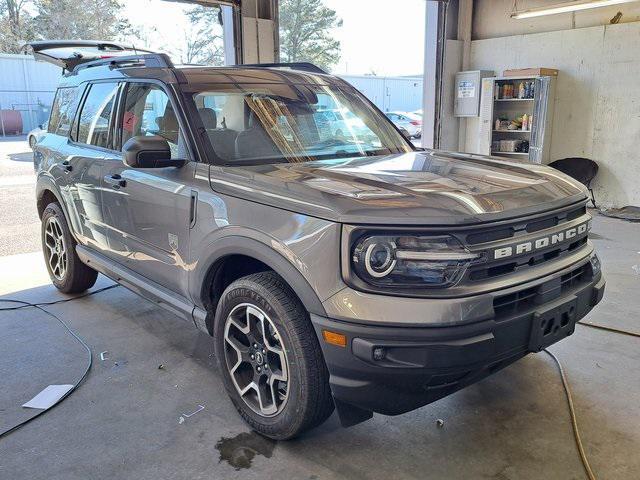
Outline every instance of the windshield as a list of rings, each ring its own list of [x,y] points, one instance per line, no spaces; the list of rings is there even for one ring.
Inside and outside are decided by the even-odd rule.
[[[216,154],[227,165],[239,165],[283,162],[294,163],[305,162],[328,158],[339,158],[382,155],[412,151],[412,147],[396,129],[358,94],[345,89],[323,85],[293,85],[289,84],[249,85],[216,85],[216,89],[198,89],[193,95],[207,138]]]

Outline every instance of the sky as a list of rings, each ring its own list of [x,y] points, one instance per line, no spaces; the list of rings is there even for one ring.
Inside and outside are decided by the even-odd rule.
[[[366,74],[374,72],[378,75],[422,75],[424,58],[425,0],[324,0],[325,5],[334,10],[343,21],[343,26],[335,31],[334,36],[341,41],[342,58],[334,69],[335,73]]]
[[[326,6],[336,11],[338,17],[342,19],[343,25],[333,31],[334,37],[340,40],[342,53],[340,61],[334,69],[334,73],[347,74],[371,74],[395,76],[420,75],[423,69],[425,12],[425,0],[323,0]],[[146,37],[142,40],[147,48],[155,49],[159,45],[183,45],[189,32],[189,24],[182,13],[191,6],[178,3],[174,4],[160,0],[125,0],[125,13],[134,25],[142,26]]]

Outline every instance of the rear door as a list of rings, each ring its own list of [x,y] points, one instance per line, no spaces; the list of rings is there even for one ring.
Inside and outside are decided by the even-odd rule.
[[[175,167],[135,169],[123,164],[121,150],[115,154],[107,156],[103,178],[102,201],[104,221],[108,231],[109,249],[107,253],[115,260],[151,280],[180,294],[187,295],[188,289],[187,283],[190,215],[193,200],[190,186],[193,182],[196,162],[190,162],[180,168]],[[190,158],[178,117],[175,104],[163,85],[152,83],[131,82],[124,86],[118,112],[118,144],[122,145],[133,136],[160,135],[167,140],[172,150],[171,158]]]

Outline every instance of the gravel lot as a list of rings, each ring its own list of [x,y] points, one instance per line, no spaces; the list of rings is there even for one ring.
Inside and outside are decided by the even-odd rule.
[[[0,140],[0,256],[39,251],[41,248],[40,244],[39,221],[37,214],[35,199],[35,177],[33,169],[32,153],[24,137],[10,137]]]

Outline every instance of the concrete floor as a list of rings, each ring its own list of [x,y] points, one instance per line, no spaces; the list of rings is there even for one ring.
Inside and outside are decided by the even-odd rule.
[[[182,321],[120,287],[96,295],[47,308],[67,322],[92,347],[94,366],[84,384],[60,405],[0,441],[0,479],[257,479],[385,479],[394,478],[475,479],[585,479],[572,434],[566,402],[556,367],[546,354],[534,354],[481,382],[426,407],[399,417],[374,416],[373,420],[349,429],[341,429],[335,415],[323,426],[292,442],[272,442],[251,434],[228,400],[214,366],[212,341]],[[640,479],[640,339],[579,326],[573,336],[550,349],[562,360],[569,377],[587,454],[599,479]],[[0,431],[34,413],[19,406],[51,383],[73,383],[83,371],[87,354],[54,319],[32,309],[0,313]],[[640,225],[596,216],[593,239],[601,255],[608,284],[604,302],[584,320],[640,332]],[[64,297],[49,286],[40,251],[0,257],[0,297],[43,302]],[[96,288],[112,284],[102,276]],[[436,426],[437,418],[445,421],[442,429]]]
[[[26,137],[0,137],[0,256],[36,251],[40,249],[39,232],[39,224],[35,202],[35,176],[33,166],[33,155],[26,141]]]

